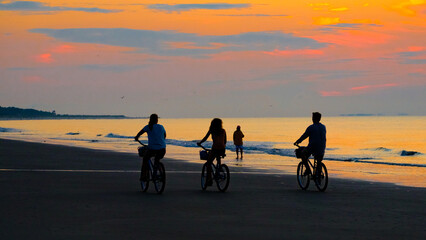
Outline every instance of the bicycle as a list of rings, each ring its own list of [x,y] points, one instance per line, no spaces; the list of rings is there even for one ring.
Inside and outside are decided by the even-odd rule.
[[[297,180],[299,185],[301,189],[305,190],[309,187],[310,179],[314,181],[316,186],[319,191],[323,192],[326,190],[328,183],[328,172],[326,167],[324,163],[320,162],[321,172],[317,174],[316,168],[317,170],[317,162],[314,158],[314,164],[312,164],[308,157],[307,162],[310,167],[308,170],[302,160],[298,165],[297,170]],[[302,158],[303,150],[307,147],[303,147],[296,145],[298,147],[295,152],[297,158]],[[311,174],[315,172],[315,175]]]
[[[211,174],[210,179],[214,180],[216,183],[217,187],[221,192],[225,192],[227,189],[229,185],[230,179],[230,174],[228,166],[225,164],[218,164],[221,162],[221,158],[223,158],[227,155],[223,154],[222,156],[218,156],[216,160],[216,164],[211,163],[207,162],[203,165],[202,169],[201,178],[201,186],[202,190],[206,190],[209,185],[207,182],[208,176],[207,170],[208,166],[208,164],[211,164]],[[200,151],[200,159],[203,160],[208,160],[208,156],[211,149],[207,149],[200,144],[197,144],[204,150]]]
[[[151,160],[155,157],[153,155],[148,161],[148,166],[149,166],[147,179],[143,180],[140,181],[142,192],[146,192],[147,191],[149,186],[149,182],[152,181],[154,184],[155,189],[158,194],[160,194],[164,191],[166,182],[166,174],[164,165],[160,162],[156,162]],[[143,144],[142,142],[138,141],[142,146],[138,148],[138,150],[139,156],[143,158],[146,153],[148,149],[147,145]]]

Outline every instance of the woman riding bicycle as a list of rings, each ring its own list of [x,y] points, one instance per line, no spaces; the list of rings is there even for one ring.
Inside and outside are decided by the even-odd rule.
[[[227,140],[226,131],[223,129],[222,124],[222,120],[218,118],[214,118],[211,122],[211,124],[209,130],[203,139],[196,144],[200,145],[207,140],[211,134],[213,143],[211,151],[209,151],[208,159],[207,161],[208,163],[212,163],[216,158],[220,166],[220,161],[221,157],[225,155],[225,149]],[[211,172],[212,171],[211,164],[208,164],[207,170],[207,174],[208,178],[207,181],[207,185],[212,185]]]
[[[155,114],[151,114],[149,122],[146,126],[141,129],[135,137],[135,141],[139,141],[139,137],[146,132],[148,136],[148,149],[145,155],[144,154],[141,170],[140,181],[148,179],[148,167],[149,169],[148,163],[149,159],[153,156],[155,156],[155,161],[154,165],[158,163],[164,156],[166,151],[166,145],[165,140],[166,136],[166,132],[163,126],[158,123],[158,115],[154,113]]]

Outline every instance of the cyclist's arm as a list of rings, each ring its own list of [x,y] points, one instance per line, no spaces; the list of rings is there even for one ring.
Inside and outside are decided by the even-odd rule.
[[[210,129],[202,140],[197,143],[200,144],[206,141],[211,133],[210,134]]]
[[[141,129],[135,137],[135,139],[134,137],[135,141],[138,141],[140,136],[147,131],[144,131],[144,129]]]
[[[310,128],[308,127],[304,133],[295,143],[295,144],[299,144],[300,143],[310,136]]]
[[[227,137],[225,129],[224,131],[224,142],[225,146],[227,142]]]

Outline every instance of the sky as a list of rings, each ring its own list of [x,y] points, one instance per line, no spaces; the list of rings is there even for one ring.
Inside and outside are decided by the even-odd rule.
[[[161,117],[175,118],[212,117],[286,117],[309,116],[315,110],[328,117],[343,114],[426,115],[426,0],[358,0],[238,1],[182,1],[106,0],[0,1],[0,105],[54,111],[60,114],[122,114],[135,117],[147,116],[155,112]]]

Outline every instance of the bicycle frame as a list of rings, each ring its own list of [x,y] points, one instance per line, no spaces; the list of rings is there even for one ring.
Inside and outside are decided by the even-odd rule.
[[[164,165],[160,162],[154,161],[153,163],[153,158],[155,159],[155,156],[152,156],[146,160],[149,162],[147,163],[148,167],[147,172],[149,178],[145,181],[141,181],[142,192],[143,191],[144,192],[147,190],[149,185],[149,181],[153,181],[157,193],[161,194],[163,192],[165,184],[165,172]],[[142,146],[146,147],[146,145],[139,141],[138,141]]]
[[[314,156],[313,160],[313,164],[310,160],[308,155],[306,161],[307,163],[304,162],[304,155],[300,155],[300,151],[296,151],[296,157],[297,157],[302,159],[297,168],[297,177],[299,185],[304,191],[308,188],[310,180],[314,180],[315,184],[319,191],[323,192],[327,188],[328,182],[328,174],[326,166],[322,162],[318,162]],[[305,175],[308,169],[309,169],[309,174]],[[300,149],[301,147],[299,145],[295,145]],[[319,163],[321,169],[318,169]],[[308,178],[304,177],[308,175]],[[303,172],[303,167],[305,169]]]
[[[314,163],[311,162],[309,156],[306,161],[307,161],[308,165],[309,167],[310,165],[310,169],[308,170],[312,170],[311,172],[312,174],[310,175],[315,175],[313,174],[316,169],[317,165],[317,161],[314,157],[313,161],[314,159]],[[300,148],[302,148],[297,144],[296,146]],[[301,158],[302,160],[303,163],[303,158]]]
[[[314,159],[314,163],[311,162],[309,158],[308,157],[307,161],[310,167],[311,172],[311,176],[312,174],[314,177],[316,170],[317,164],[317,160]]]
[[[221,159],[225,156],[217,156],[212,160],[216,159],[217,163],[215,165],[212,161],[212,163],[215,167],[216,168],[221,165]],[[213,149],[208,149],[201,145],[202,144],[196,144],[204,150],[208,152],[211,152],[212,150]]]
[[[152,172],[151,173],[150,175],[151,175],[153,179],[154,177],[154,173],[156,173],[156,171],[154,171],[155,163],[152,162],[152,159],[155,157],[152,157],[148,159],[148,167],[149,165],[148,171]],[[150,180],[152,180],[151,178]]]
[[[215,181],[218,188],[221,192],[224,192],[228,188],[230,176],[229,171],[229,169],[226,164],[221,164],[221,160],[223,156],[216,156],[216,164],[214,164],[212,160],[212,162],[207,162],[203,165],[201,181],[202,188],[204,191],[207,187],[205,180],[206,175],[204,175],[205,171],[209,172],[208,168],[209,164],[211,167],[211,172],[213,180]],[[208,149],[207,149],[200,144],[197,144],[204,150],[210,152],[212,150]],[[222,174],[226,174],[223,177]]]

